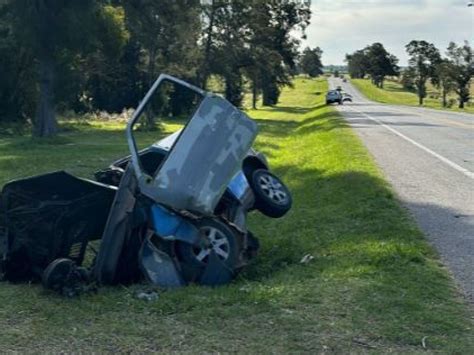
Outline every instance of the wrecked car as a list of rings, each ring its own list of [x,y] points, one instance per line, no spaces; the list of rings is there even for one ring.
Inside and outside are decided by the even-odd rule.
[[[96,181],[78,178],[64,172],[57,172],[11,182],[3,187],[0,202],[0,242],[1,268],[4,278],[9,281],[42,280],[45,287],[67,295],[74,295],[83,286],[91,283],[110,284],[135,282],[144,279],[161,287],[177,287],[192,283],[215,286],[230,282],[258,251],[258,240],[246,227],[247,214],[255,209],[270,217],[283,217],[291,207],[291,194],[282,181],[270,172],[265,157],[251,148],[257,133],[256,123],[224,99],[171,76],[162,74],[153,85],[128,122],[126,133],[130,155],[115,162],[109,167],[96,173]],[[139,150],[135,135],[137,126],[153,96],[165,83],[190,91],[197,97],[195,109],[182,129],[145,149]],[[84,266],[85,252],[96,240],[100,243],[90,266]]]
[[[281,180],[271,172],[266,157],[261,153],[251,147],[242,163],[241,170],[233,178],[230,182],[224,194],[224,198],[218,207],[218,211],[222,210],[227,200],[231,198],[229,195],[239,198],[241,194],[240,200],[246,211],[250,211],[256,209],[268,217],[277,218],[284,216],[291,207],[291,196],[287,188]],[[178,131],[168,136],[149,147],[140,151],[139,154],[144,170],[149,172],[155,171],[166,156],[182,130]],[[99,171],[95,173],[96,180],[102,183],[115,186],[118,186],[125,170],[130,161],[131,157],[127,156],[112,163],[108,168]],[[252,191],[238,192],[238,190],[250,189]]]

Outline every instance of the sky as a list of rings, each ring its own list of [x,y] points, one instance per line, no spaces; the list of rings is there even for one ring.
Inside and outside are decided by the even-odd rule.
[[[319,47],[323,50],[322,62],[326,65],[339,65],[344,64],[345,54],[353,52],[375,42],[381,42],[389,52],[396,55],[400,60],[399,65],[403,66],[407,65],[407,57],[404,46],[414,39],[425,40],[434,44],[444,54],[450,41],[461,43],[467,39],[474,47],[474,7],[466,7],[470,0],[311,0],[312,17],[311,23],[306,30],[307,37],[302,46]]]

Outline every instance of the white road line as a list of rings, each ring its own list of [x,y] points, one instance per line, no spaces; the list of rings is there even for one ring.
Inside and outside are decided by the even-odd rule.
[[[406,115],[414,115],[422,117],[426,117],[424,116],[427,115],[419,112],[414,112],[416,111],[416,107],[406,107],[403,109],[399,109],[392,106],[390,106],[386,104],[380,104],[380,106],[384,107],[388,111],[392,110],[392,112],[400,112],[405,114]],[[447,118],[435,117],[430,117],[433,119],[445,123],[443,124],[447,124],[447,122],[456,126],[462,127],[470,129],[474,128],[474,125],[468,123],[455,121],[451,119]],[[437,110],[440,112],[433,112],[436,114],[444,113],[440,110]],[[451,115],[454,112],[450,112]],[[411,108],[415,110],[410,110]]]
[[[369,115],[364,112],[360,111],[348,106],[344,107],[362,115],[377,123],[388,130],[407,141],[428,153],[447,165],[462,173],[468,177],[474,180],[474,173],[453,162],[445,157],[437,153],[423,145],[419,143],[408,137],[377,119]]]

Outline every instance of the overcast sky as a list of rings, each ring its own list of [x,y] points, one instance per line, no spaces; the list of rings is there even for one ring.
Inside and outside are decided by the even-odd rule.
[[[388,51],[396,55],[400,60],[399,64],[403,66],[407,64],[407,58],[404,47],[409,42],[414,39],[423,39],[434,44],[444,53],[450,41],[461,43],[465,40],[469,40],[470,44],[474,46],[474,7],[466,7],[470,0],[312,0],[312,18],[311,23],[306,32],[308,37],[304,44],[312,47],[319,46],[324,51],[322,59],[324,64],[343,64],[345,55],[374,42],[381,42]]]

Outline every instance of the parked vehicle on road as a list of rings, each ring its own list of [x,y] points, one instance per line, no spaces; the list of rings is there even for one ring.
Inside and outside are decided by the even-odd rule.
[[[328,105],[334,103],[342,104],[343,102],[343,97],[341,92],[337,90],[330,90],[326,95],[326,105]]]

